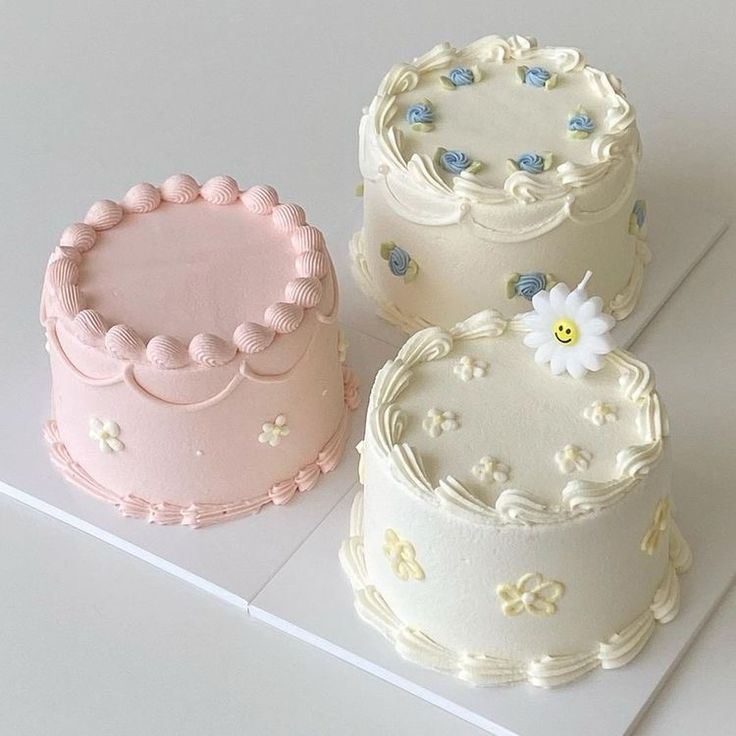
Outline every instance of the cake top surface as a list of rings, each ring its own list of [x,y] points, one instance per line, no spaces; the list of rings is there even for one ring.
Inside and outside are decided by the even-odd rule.
[[[162,367],[183,367],[191,358],[206,365],[232,357],[235,351],[258,352],[268,347],[277,334],[296,331],[307,310],[320,304],[328,279],[332,288],[331,267],[321,232],[306,223],[303,210],[295,204],[280,204],[276,192],[269,186],[254,186],[242,192],[232,177],[217,176],[200,186],[193,178],[183,174],[170,177],[159,187],[144,183],[131,188],[120,204],[106,199],[93,204],[83,222],[66,228],[47,269],[43,314],[66,321],[85,344],[97,344],[118,359],[146,359]],[[333,292],[328,308],[335,306]]]
[[[369,412],[369,434],[407,485],[431,498],[482,517],[525,523],[556,521],[609,504],[631,488],[661,455],[666,426],[649,368],[617,348],[600,357],[600,369],[580,376],[554,375],[549,366],[537,363],[527,342],[531,331],[522,319],[507,321],[494,312],[487,310],[448,331],[430,327],[409,339],[395,360],[386,365],[376,381]]]
[[[507,39],[489,35],[458,51],[445,42],[407,64],[395,65],[385,77],[364,119],[367,129],[363,135],[376,142],[384,167],[406,170],[416,186],[488,204],[517,200],[525,202],[560,198],[574,188],[593,184],[624,158],[639,154],[634,110],[623,95],[619,79],[587,65],[581,52],[573,48],[538,47],[535,39],[516,36]],[[370,151],[364,151],[364,171],[372,171]]]

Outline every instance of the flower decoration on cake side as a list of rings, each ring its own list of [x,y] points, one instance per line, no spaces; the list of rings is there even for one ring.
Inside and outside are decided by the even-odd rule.
[[[120,429],[119,425],[115,422],[110,420],[103,420],[93,416],[89,421],[89,437],[98,443],[99,450],[106,453],[115,452],[119,452],[125,449],[124,443],[119,439]]]
[[[629,234],[638,235],[643,232],[646,221],[646,201],[643,199],[638,199],[634,204],[629,220]]]
[[[458,87],[470,85],[481,80],[481,73],[479,67],[474,66],[472,67],[456,67],[452,69],[445,75],[440,76],[440,81],[443,86],[452,91]]]
[[[642,539],[640,547],[642,551],[651,556],[657,549],[661,535],[668,529],[669,520],[670,502],[668,498],[661,498],[656,505],[651,525]]]
[[[588,271],[580,284],[571,292],[565,283],[559,283],[549,291],[543,290],[535,294],[532,300],[533,311],[526,313],[521,320],[530,331],[524,338],[524,343],[535,350],[535,361],[540,364],[549,363],[553,374],[558,375],[566,372],[574,378],[582,378],[588,370],[597,371],[604,366],[604,356],[614,350],[615,344],[610,332],[616,323],[613,317],[603,313],[603,301],[598,297],[588,297],[585,287],[592,273]]]
[[[542,153],[530,152],[520,154],[516,159],[507,159],[507,167],[510,172],[522,171],[531,174],[539,174],[550,169],[553,163],[553,155],[549,152]]]
[[[567,124],[568,136],[575,139],[586,139],[594,129],[595,125],[591,117],[582,107],[578,107],[577,110],[569,115]]]
[[[411,543],[401,538],[394,530],[389,528],[385,531],[383,549],[384,555],[390,563],[392,570],[397,577],[404,581],[411,579],[423,580],[425,576],[423,569],[416,559],[416,551]]]
[[[570,474],[576,472],[581,472],[587,470],[592,459],[592,454],[575,445],[567,444],[553,456],[561,473]]]
[[[532,87],[550,89],[554,88],[557,84],[558,80],[558,75],[550,72],[544,68],[539,66],[529,67],[520,65],[517,69],[517,74],[520,81],[524,84]]]
[[[428,411],[422,425],[425,431],[433,438],[437,438],[444,432],[454,431],[458,429],[460,425],[458,416],[455,412],[449,411],[445,411],[435,408]]]
[[[464,382],[468,382],[474,378],[486,377],[489,365],[487,361],[477,359],[464,355],[453,365],[453,372],[458,378]]]
[[[435,160],[441,168],[450,173],[458,175],[464,172],[471,173],[476,173],[482,169],[483,165],[480,161],[470,159],[466,153],[458,150],[449,150],[439,147],[435,155]]]
[[[412,258],[408,252],[392,241],[388,241],[381,244],[381,257],[388,262],[389,270],[394,276],[403,278],[405,283],[409,283],[415,279],[419,270],[418,264]]]
[[[431,101],[425,98],[422,102],[413,104],[409,106],[406,112],[406,119],[410,124],[412,129],[419,132],[427,132],[432,130],[434,126],[434,109]]]
[[[516,616],[525,611],[530,614],[537,616],[550,616],[557,612],[557,603],[564,593],[564,585],[560,582],[552,580],[545,580],[541,573],[527,573],[519,578],[515,583],[507,583],[499,584],[496,589],[497,594],[501,601],[501,607],[504,614],[509,617]]]
[[[276,446],[281,442],[282,438],[286,437],[290,431],[284,415],[279,415],[271,422],[267,422],[262,425],[262,430],[258,437],[258,441],[263,444],[267,444],[272,447]]]
[[[472,468],[472,472],[481,482],[492,482],[503,483],[508,481],[510,473],[509,466],[498,460],[489,456],[484,456]]]
[[[511,274],[507,277],[506,284],[507,297],[510,299],[519,296],[531,301],[534,295],[540,291],[551,288],[557,281],[551,273],[531,272],[526,273],[515,273]]]
[[[617,406],[600,400],[596,400],[584,409],[583,416],[597,426],[600,427],[608,423],[617,421],[618,417]]]

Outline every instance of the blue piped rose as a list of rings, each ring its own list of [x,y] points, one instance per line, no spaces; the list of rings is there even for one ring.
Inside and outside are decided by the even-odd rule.
[[[408,252],[392,241],[388,241],[381,244],[381,257],[388,262],[388,266],[390,271],[394,276],[403,278],[406,283],[410,282],[417,276],[418,270],[418,264],[413,260]]]
[[[432,103],[426,99],[422,102],[413,104],[406,110],[406,119],[411,125],[412,129],[424,132],[431,130],[433,128],[434,116],[434,111]]]
[[[629,220],[629,232],[632,234],[638,234],[643,230],[646,220],[646,203],[644,199],[640,199],[635,201]]]
[[[575,138],[587,138],[594,129],[595,126],[591,117],[581,107],[577,111],[569,116],[567,126],[570,137]]]
[[[508,298],[512,298],[516,296],[520,296],[530,301],[539,292],[545,289],[555,281],[552,275],[539,272],[529,272],[520,274],[516,273],[508,277],[507,282],[507,294]]]
[[[481,162],[470,159],[468,155],[461,151],[457,150],[448,150],[441,148],[437,152],[437,160],[442,168],[450,173],[458,175],[465,171],[472,173],[479,171],[482,166]]]
[[[547,69],[539,66],[531,67],[521,66],[517,68],[517,73],[521,82],[532,87],[550,89],[557,85],[557,74],[550,73]]]
[[[455,67],[446,74],[440,77],[440,81],[445,88],[452,90],[458,87],[470,85],[479,81],[481,77],[479,67],[470,68],[466,67]]]
[[[543,155],[535,152],[522,153],[517,159],[508,159],[507,164],[510,171],[522,171],[531,174],[538,174],[549,169],[552,164],[552,155],[548,153]]]

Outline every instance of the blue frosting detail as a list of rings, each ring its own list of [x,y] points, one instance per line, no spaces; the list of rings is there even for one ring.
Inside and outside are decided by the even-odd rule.
[[[533,296],[546,287],[546,278],[545,274],[538,272],[528,272],[520,275],[514,286],[516,294],[530,300],[534,297]]]
[[[472,84],[475,80],[473,72],[471,69],[464,67],[456,67],[449,71],[448,75],[447,75],[451,82],[456,86],[463,86]]]
[[[409,253],[398,245],[394,245],[391,249],[388,256],[388,265],[391,272],[394,276],[402,277],[405,276],[411,260]]]
[[[590,116],[584,113],[577,113],[569,117],[568,124],[568,130],[576,132],[583,132],[588,133],[592,132],[595,126]]]
[[[455,150],[443,151],[439,158],[441,166],[450,173],[459,174],[470,166],[472,162],[470,158],[463,152]]]
[[[434,112],[432,106],[426,103],[417,103],[410,106],[407,110],[406,115],[406,119],[409,123],[413,124],[417,123],[430,124],[434,121]]]
[[[541,67],[535,66],[537,67],[532,67],[526,70],[525,75],[525,83],[534,87],[544,87],[546,82],[550,79],[551,75],[549,71]]]
[[[522,154],[517,158],[516,163],[519,169],[528,173],[535,174],[541,173],[544,169],[545,163],[543,157],[537,153],[528,152]]]
[[[632,212],[632,214],[635,220],[637,228],[641,229],[644,225],[646,218],[646,205],[645,201],[640,199],[635,202]]]

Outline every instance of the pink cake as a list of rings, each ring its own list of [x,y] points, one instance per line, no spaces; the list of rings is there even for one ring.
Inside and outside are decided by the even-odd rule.
[[[83,222],[68,226],[49,262],[42,293],[41,320],[47,335],[53,383],[53,419],[44,427],[52,459],[68,480],[114,505],[121,513],[159,523],[201,526],[256,512],[266,503],[284,504],[298,491],[308,490],[339,461],[348,433],[348,414],[358,403],[357,382],[345,363],[336,318],[338,295],[335,274],[320,230],[306,223],[303,210],[295,204],[280,204],[272,187],[255,186],[241,192],[232,177],[218,176],[201,186],[188,175],[174,175],[158,187],[144,183],[133,187],[119,204],[105,199],[92,205]]]

